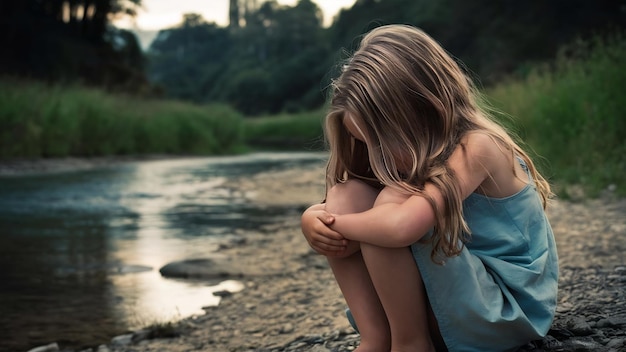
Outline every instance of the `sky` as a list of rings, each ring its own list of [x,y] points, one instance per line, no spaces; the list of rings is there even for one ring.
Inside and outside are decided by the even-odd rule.
[[[208,22],[214,22],[221,26],[226,26],[228,23],[228,14],[229,0],[142,0],[143,5],[143,9],[139,11],[138,16],[134,19],[134,23],[127,20],[115,22],[118,27],[143,31],[156,31],[174,26],[178,24],[182,21],[182,15],[186,13],[200,13]],[[350,7],[355,3],[355,0],[313,0],[322,10],[324,14],[324,26],[330,25],[334,16],[338,13],[340,9]],[[292,6],[296,4],[298,0],[277,0],[280,4]]]

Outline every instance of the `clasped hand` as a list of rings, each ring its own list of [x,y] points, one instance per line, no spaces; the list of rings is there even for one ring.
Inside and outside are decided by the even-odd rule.
[[[302,215],[301,220],[301,228],[303,234],[311,248],[320,254],[331,257],[345,257],[350,255],[358,250],[359,246],[358,242],[348,240],[339,233],[333,230],[331,227],[335,220],[335,216],[325,210],[325,204],[315,204],[307,209]]]

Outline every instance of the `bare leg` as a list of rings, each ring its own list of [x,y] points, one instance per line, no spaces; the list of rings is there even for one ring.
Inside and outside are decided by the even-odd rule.
[[[409,248],[385,248],[363,243],[361,243],[361,251],[367,267],[368,272],[385,311],[391,331],[391,351],[435,351],[429,325],[429,311],[426,293],[420,273]],[[385,189],[380,194],[374,206],[388,202],[399,202],[407,198],[389,189]]]
[[[361,336],[361,342],[357,351],[363,352],[368,351],[389,351],[391,344],[391,337],[389,327],[385,313],[371,280],[360,251],[357,249],[354,253],[344,258],[338,258],[328,257],[328,261],[333,271],[336,280],[351,311]],[[332,213],[341,214],[360,212],[370,209],[373,205],[378,194],[376,190],[359,181],[350,181],[346,183],[334,186],[329,192],[327,196],[326,210]],[[357,246],[359,243],[351,243],[351,247]]]
[[[435,351],[429,328],[427,299],[419,271],[408,248],[385,248],[361,243],[362,254],[366,262],[369,274],[374,285],[378,296],[383,306],[390,326],[392,342],[391,351]]]

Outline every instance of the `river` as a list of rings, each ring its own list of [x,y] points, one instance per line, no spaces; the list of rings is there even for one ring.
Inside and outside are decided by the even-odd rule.
[[[267,208],[259,209],[246,202],[240,194],[219,186],[228,178],[246,176],[269,170],[278,170],[322,162],[324,155],[313,153],[259,153],[242,156],[140,161],[91,169],[0,177],[0,351],[24,351],[36,346],[56,342],[62,347],[76,349],[110,341],[111,337],[152,324],[173,321],[203,312],[202,307],[219,304],[219,297],[213,296],[213,292],[226,289],[241,290],[241,284],[234,281],[216,283],[162,278],[158,269],[171,261],[205,257],[231,236],[288,214],[286,209]]]

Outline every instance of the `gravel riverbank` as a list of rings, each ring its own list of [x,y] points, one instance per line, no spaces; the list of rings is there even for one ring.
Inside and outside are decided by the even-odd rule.
[[[231,180],[225,187],[245,193],[250,200],[260,206],[291,205],[294,211],[282,221],[245,234],[245,240],[221,247],[219,254],[235,258],[244,275],[242,279],[246,289],[236,293],[222,292],[223,299],[218,306],[206,308],[206,314],[184,319],[163,335],[177,335],[173,337],[148,338],[148,332],[138,332],[117,338],[111,344],[94,347],[92,351],[130,352],[167,351],[308,351],[312,352],[351,351],[358,345],[358,336],[350,327],[344,315],[345,304],[325,259],[310,250],[300,232],[299,215],[309,204],[319,201],[324,194],[322,166],[261,174],[249,179]],[[561,270],[559,300],[556,319],[548,336],[525,347],[522,351],[626,351],[626,201],[605,196],[601,199],[578,202],[552,201],[549,214],[557,240]]]

